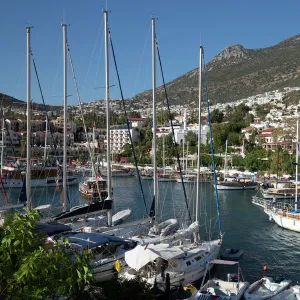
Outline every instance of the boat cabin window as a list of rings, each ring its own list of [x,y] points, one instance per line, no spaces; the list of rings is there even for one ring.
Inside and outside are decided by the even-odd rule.
[[[198,261],[202,259],[203,257],[200,255],[194,258],[196,259],[194,260]]]

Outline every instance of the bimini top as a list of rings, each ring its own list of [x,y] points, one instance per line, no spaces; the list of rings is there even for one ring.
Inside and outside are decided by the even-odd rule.
[[[69,231],[73,230],[72,229],[71,227],[63,224],[55,223],[47,222],[49,223],[38,223],[36,227],[37,232],[42,232],[49,236],[50,236],[64,232]]]
[[[179,247],[175,246],[171,246],[171,248],[169,244],[160,244],[156,245],[151,244],[144,246],[138,245],[132,250],[125,252],[125,260],[129,267],[137,271],[139,270],[148,263],[153,261],[157,258],[160,257],[166,260],[177,258],[184,256],[185,252]]]
[[[79,247],[92,249],[102,245],[105,245],[111,243],[122,243],[127,241],[123,239],[118,237],[100,233],[96,233],[76,232],[72,232],[68,234],[64,234],[63,237],[67,239],[70,243]]]

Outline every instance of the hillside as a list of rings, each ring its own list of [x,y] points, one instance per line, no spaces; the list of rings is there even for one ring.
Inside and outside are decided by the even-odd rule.
[[[232,45],[224,49],[207,64],[207,76],[209,92],[209,97],[212,103],[224,103],[240,99],[265,92],[289,86],[300,86],[300,35],[297,35],[274,46],[260,49],[246,49],[240,45]],[[196,106],[198,95],[198,70],[197,68],[172,81],[167,84],[168,94],[172,105],[180,104],[185,105]],[[145,103],[151,103],[151,91],[149,90],[137,95],[133,98],[134,106]],[[161,86],[158,90],[158,97],[159,101],[164,101],[164,93]]]
[[[2,93],[0,93],[0,105],[5,108],[11,108],[11,110],[19,110],[23,111],[26,110],[26,103],[28,102],[23,101]],[[38,111],[44,111],[45,109],[43,104],[33,102],[32,105],[32,109]],[[48,111],[55,111],[59,109],[61,109],[61,107],[57,106],[46,105],[47,112]]]

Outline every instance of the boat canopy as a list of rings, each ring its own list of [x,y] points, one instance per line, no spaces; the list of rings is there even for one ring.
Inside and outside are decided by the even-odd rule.
[[[219,259],[214,259],[216,260],[213,260],[209,263],[214,264],[229,265],[234,265],[240,263],[236,261],[223,260]]]
[[[166,260],[177,258],[182,256],[186,253],[178,247],[172,247],[168,244],[160,244],[156,245],[150,244],[148,246],[144,246],[138,245],[133,249],[125,253],[125,260],[129,267],[138,271],[144,266],[150,262],[154,261],[156,258],[160,257]]]
[[[124,239],[106,234],[96,233],[78,232],[73,232],[71,233],[64,236],[64,237],[68,239],[70,243],[74,244],[83,248],[87,248],[92,249],[102,245],[105,245],[111,243],[122,243],[126,241]]]
[[[56,223],[38,223],[36,227],[36,229],[38,232],[42,232],[50,236],[61,233],[62,232],[70,231],[73,229],[69,226],[64,224]]]

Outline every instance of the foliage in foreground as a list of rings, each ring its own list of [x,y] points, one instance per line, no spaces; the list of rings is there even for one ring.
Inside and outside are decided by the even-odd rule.
[[[80,253],[70,256],[67,252],[67,243],[52,249],[48,250],[45,247],[46,238],[44,234],[36,232],[36,226],[40,218],[38,211],[29,210],[26,215],[17,212],[6,218],[3,226],[0,230],[0,296],[4,296],[7,299],[46,299],[52,296],[59,295],[72,297],[74,299],[79,298],[82,293],[85,286],[91,281],[92,277],[89,266],[90,254],[87,252]]]
[[[98,285],[102,290],[102,297],[97,299],[110,300],[140,300],[138,299],[148,300],[155,299],[150,289],[150,286],[145,281],[137,279],[127,280],[120,280],[122,279],[115,280],[111,280]]]

